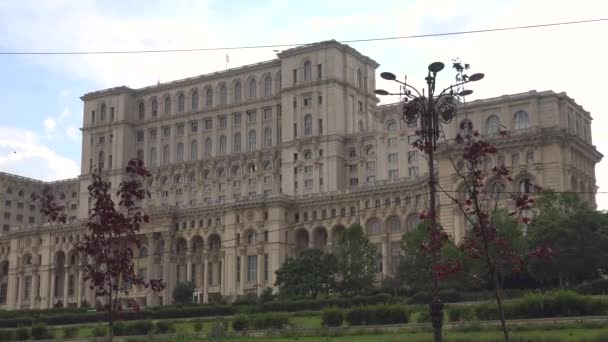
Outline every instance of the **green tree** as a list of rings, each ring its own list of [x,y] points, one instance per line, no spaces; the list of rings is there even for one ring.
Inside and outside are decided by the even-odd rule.
[[[528,228],[530,240],[536,244],[543,244],[551,247],[553,251],[552,261],[547,264],[534,262],[529,265],[530,273],[538,279],[553,283],[558,283],[562,287],[566,287],[572,284],[600,277],[606,270],[608,266],[608,214],[594,210],[574,194],[545,191],[539,197],[537,201],[538,213]]]
[[[293,296],[309,295],[314,298],[321,292],[328,292],[335,288],[336,268],[336,259],[334,255],[326,253],[319,249],[306,249],[296,258],[288,258],[276,272],[277,275],[275,285],[279,286],[279,290],[282,295]]]
[[[182,282],[177,284],[173,290],[172,295],[174,300],[176,304],[188,304],[192,303],[193,299],[193,293],[195,289],[195,284],[191,282]]]
[[[349,228],[345,229],[336,248],[336,255],[338,259],[338,268],[339,286],[342,291],[347,294],[359,294],[372,286],[378,269],[378,252],[365,235],[360,224],[353,224]]]

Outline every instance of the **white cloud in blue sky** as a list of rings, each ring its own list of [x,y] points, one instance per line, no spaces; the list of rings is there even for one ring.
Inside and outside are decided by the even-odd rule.
[[[388,1],[377,2],[344,0],[332,1],[204,1],[194,0],[158,1],[24,0],[18,1],[0,0],[0,51],[132,50],[302,43],[331,39],[344,40],[388,36],[397,36],[597,18],[608,12],[608,4],[602,1],[450,0]],[[77,98],[86,92],[119,85],[137,87],[224,69],[226,51],[211,52],[133,55],[39,56],[0,56],[0,104],[0,132],[17,132],[30,138],[23,141],[33,153],[31,159],[5,155],[16,145],[9,142],[15,134],[0,138],[0,170],[46,179],[75,176],[79,173],[80,151],[81,101]],[[608,152],[608,136],[602,132],[608,121],[603,114],[604,106],[602,80],[608,79],[604,63],[608,58],[608,51],[602,39],[608,35],[608,22],[582,25],[435,38],[425,38],[351,44],[357,49],[381,63],[379,71],[390,70],[422,83],[424,70],[429,62],[439,60],[447,62],[456,57],[471,63],[475,70],[486,72],[484,82],[474,86],[478,98],[533,90],[565,91],[594,115],[594,142],[600,151]],[[272,48],[228,51],[231,67],[276,58]],[[596,169],[600,190],[608,191],[608,162],[604,161]],[[608,195],[598,195],[599,207],[608,208]],[[390,88],[392,84],[379,80],[378,87]],[[45,158],[37,156],[46,148]]]

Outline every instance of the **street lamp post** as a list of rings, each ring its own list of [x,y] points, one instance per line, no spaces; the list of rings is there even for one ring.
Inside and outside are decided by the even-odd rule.
[[[428,66],[428,73],[425,79],[427,85],[426,94],[424,90],[421,92],[405,82],[399,81],[393,73],[383,72],[379,75],[384,79],[394,81],[401,85],[401,91],[397,93],[390,93],[386,90],[378,89],[374,92],[378,95],[398,95],[402,97],[403,105],[403,117],[407,124],[415,123],[420,119],[420,129],[417,130],[419,147],[427,156],[429,179],[428,183],[430,208],[427,215],[430,220],[429,241],[429,248],[431,252],[432,269],[431,270],[433,286],[433,297],[429,307],[433,330],[433,341],[438,342],[442,341],[443,305],[438,295],[438,276],[436,270],[432,268],[438,264],[441,242],[437,240],[441,229],[437,222],[436,186],[437,180],[435,172],[434,154],[441,131],[440,125],[449,123],[456,115],[456,102],[457,98],[472,94],[472,90],[460,90],[465,83],[481,80],[485,75],[479,73],[466,77],[458,83],[444,89],[436,96],[435,91],[437,73],[444,68],[443,62],[434,62]]]

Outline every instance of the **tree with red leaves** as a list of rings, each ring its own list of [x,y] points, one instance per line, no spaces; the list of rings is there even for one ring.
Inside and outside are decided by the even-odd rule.
[[[105,304],[98,304],[97,310],[108,311],[109,341],[113,338],[113,322],[118,318],[121,308],[120,294],[127,294],[131,286],[149,287],[156,292],[161,291],[166,285],[159,279],[151,279],[147,281],[135,273],[134,265],[134,248],[140,249],[140,241],[138,234],[142,225],[148,222],[149,218],[138,205],[145,198],[150,196],[143,186],[145,179],[152,176],[140,160],[134,159],[129,162],[123,179],[116,194],[117,203],[114,202],[111,190],[111,184],[104,176],[101,170],[95,170],[91,176],[91,184],[87,187],[93,205],[86,226],[88,231],[82,240],[75,243],[75,248],[85,262],[81,264],[85,281],[90,281],[90,286],[96,296],[104,298]],[[33,199],[40,201],[42,207],[41,211],[51,222],[66,223],[66,217],[61,206],[55,204],[53,195],[47,189],[40,195],[33,195]],[[135,309],[140,309],[135,302]]]

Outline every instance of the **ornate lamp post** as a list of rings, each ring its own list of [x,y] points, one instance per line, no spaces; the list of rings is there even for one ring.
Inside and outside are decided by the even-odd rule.
[[[390,93],[385,90],[379,89],[375,90],[376,95],[398,95],[402,97],[403,105],[403,117],[407,124],[416,123],[420,118],[420,127],[417,131],[419,147],[427,156],[429,175],[428,187],[430,207],[428,211],[428,216],[431,224],[429,234],[429,248],[431,252],[432,267],[437,265],[439,258],[439,252],[442,244],[439,240],[442,229],[437,223],[436,182],[434,155],[441,132],[440,125],[449,123],[456,115],[458,98],[471,94],[473,90],[462,90],[462,86],[466,83],[481,80],[485,74],[477,73],[465,78],[461,81],[442,90],[439,94],[435,96],[436,79],[437,75],[444,67],[443,62],[434,62],[428,66],[428,73],[425,79],[427,85],[426,96],[424,89],[421,93],[414,87],[406,83],[407,77],[404,82],[398,80],[394,73],[383,72],[379,75],[384,79],[394,81],[401,85],[401,91],[397,93]],[[433,285],[433,299],[429,305],[434,337],[433,341],[438,342],[442,340],[443,311],[443,305],[438,295],[438,276],[436,270],[431,270]]]

